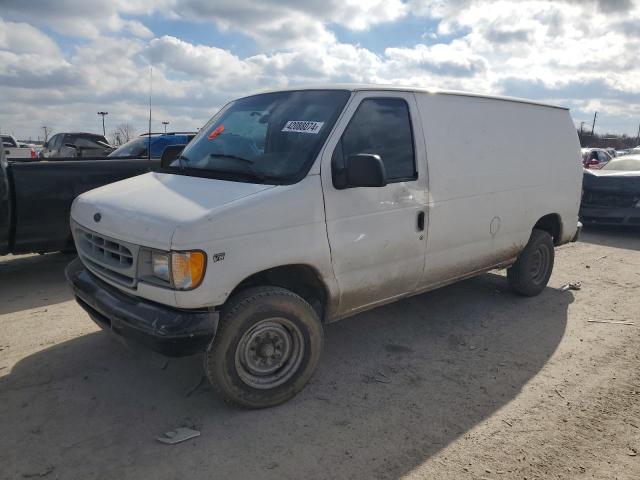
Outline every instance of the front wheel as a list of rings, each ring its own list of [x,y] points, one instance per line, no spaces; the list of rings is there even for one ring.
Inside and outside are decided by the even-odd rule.
[[[507,277],[510,288],[515,292],[524,296],[535,296],[542,292],[546,286],[551,275],[554,263],[554,248],[552,236],[547,232],[542,230],[534,229],[528,243],[515,262],[511,267],[507,269]]]
[[[205,356],[205,371],[211,383],[227,402],[250,408],[263,408],[283,403],[297,394],[305,385],[313,373],[320,357],[323,343],[323,329],[316,312],[303,298],[288,290],[278,287],[257,287],[248,289],[231,298],[223,310],[218,330]]]

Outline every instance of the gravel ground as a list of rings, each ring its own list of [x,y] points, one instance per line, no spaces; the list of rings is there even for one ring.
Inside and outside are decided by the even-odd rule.
[[[586,231],[580,242],[559,248],[549,288],[535,299],[519,298],[507,292],[504,272],[491,273],[362,314],[326,327],[325,353],[315,376],[301,395],[281,407],[258,411],[242,411],[225,406],[202,380],[200,357],[171,360],[143,351],[129,349],[94,325],[72,299],[63,278],[63,267],[73,258],[67,255],[3,257],[0,262],[0,478],[120,479],[379,478],[490,479],[607,478],[640,479],[640,231],[599,229]],[[196,427],[202,436],[174,446],[161,445],[154,438],[178,426]],[[561,290],[563,283],[582,281],[581,290]],[[634,325],[588,322],[592,320],[631,321]]]

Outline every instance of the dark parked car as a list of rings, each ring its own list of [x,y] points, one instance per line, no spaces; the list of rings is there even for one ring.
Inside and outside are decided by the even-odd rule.
[[[7,161],[4,151],[0,148],[0,255],[11,253],[18,254],[35,252],[40,253],[72,249],[73,245],[69,224],[69,214],[71,205],[76,196],[89,190],[123,179],[147,172],[150,166],[160,163],[156,160],[152,160],[151,165],[147,159],[106,159],[21,162]]]
[[[111,157],[133,157],[140,158],[148,156],[148,150],[150,145],[151,158],[160,158],[166,147],[172,145],[178,145],[185,146],[190,140],[194,138],[195,133],[189,132],[173,132],[164,134],[145,134],[130,141],[119,147],[108,155]]]
[[[598,170],[585,170],[583,176],[583,191],[580,212],[580,217],[583,224],[622,225],[635,225],[640,226],[640,155],[629,155],[614,159]]]
[[[104,157],[113,151],[114,147],[112,147],[103,135],[88,133],[58,133],[45,143],[39,157],[46,159],[71,158]]]

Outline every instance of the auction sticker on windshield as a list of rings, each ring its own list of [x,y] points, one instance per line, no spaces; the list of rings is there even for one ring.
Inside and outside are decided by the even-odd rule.
[[[305,121],[288,121],[282,130],[284,132],[291,132],[304,133],[317,134],[321,129],[324,123],[325,122]]]

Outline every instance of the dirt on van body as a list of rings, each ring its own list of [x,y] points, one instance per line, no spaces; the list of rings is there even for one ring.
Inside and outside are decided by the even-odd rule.
[[[255,412],[227,407],[201,379],[201,358],[168,359],[128,348],[95,326],[75,303],[63,280],[63,268],[73,257],[66,255],[4,257],[0,262],[0,478],[116,479],[313,478],[549,479],[554,478],[640,479],[640,232],[621,230],[587,230],[579,243],[559,247],[550,286],[537,298],[521,298],[508,293],[503,272],[492,273],[389,305],[325,327],[325,351],[316,375],[300,396],[279,407]],[[171,447],[155,441],[162,433],[184,425],[198,430],[202,435]],[[580,290],[562,289],[562,285],[580,281]]]

